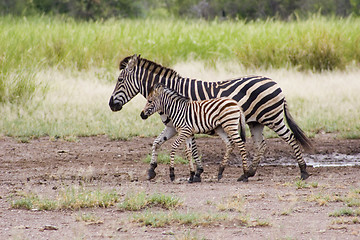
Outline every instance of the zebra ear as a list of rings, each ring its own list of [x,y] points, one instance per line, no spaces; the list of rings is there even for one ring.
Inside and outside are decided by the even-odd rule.
[[[137,64],[138,60],[138,57],[135,53],[130,59],[127,66],[128,68],[128,70],[132,71],[133,69]]]
[[[159,83],[158,83],[154,85],[154,89],[156,92],[161,91],[163,91],[165,86],[163,85],[165,84]]]

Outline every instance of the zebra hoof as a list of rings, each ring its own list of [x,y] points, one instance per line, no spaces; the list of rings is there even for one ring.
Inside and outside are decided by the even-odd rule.
[[[170,180],[173,181],[175,180],[174,168],[170,167]]]
[[[226,167],[224,167],[220,165],[219,167],[218,174],[218,182],[223,176],[223,172],[225,168]]]
[[[193,183],[194,179],[195,172],[190,172],[190,176],[188,180],[188,183]]]
[[[251,167],[248,171],[247,175],[248,177],[252,177],[255,176],[256,172],[256,170],[255,170]]]
[[[305,179],[309,178],[310,175],[305,171],[303,172],[301,172],[301,180],[307,180]]]
[[[200,176],[196,176],[195,174],[193,181],[194,182],[201,182],[201,177]]]
[[[170,180],[173,182],[175,179],[175,175],[170,175]]]
[[[156,173],[153,168],[150,168],[148,171],[148,180],[150,180],[154,178],[155,178],[156,174]]]
[[[238,178],[237,181],[239,181],[240,183],[240,181],[244,182],[248,182],[248,176],[244,174]]]

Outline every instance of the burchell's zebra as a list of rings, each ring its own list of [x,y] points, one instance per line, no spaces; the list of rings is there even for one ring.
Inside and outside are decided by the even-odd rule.
[[[120,111],[124,105],[140,92],[145,97],[147,97],[152,87],[157,83],[162,83],[167,87],[175,90],[180,94],[193,100],[202,100],[220,97],[228,97],[234,99],[242,109],[245,115],[246,121],[249,125],[253,140],[256,145],[256,151],[252,165],[249,170],[251,177],[255,174],[258,165],[266,150],[266,146],[262,132],[265,125],[273,130],[292,147],[301,172],[301,178],[306,180],[309,176],[306,170],[306,164],[303,159],[301,149],[299,143],[306,149],[311,149],[312,145],[310,141],[294,121],[290,114],[282,91],[276,82],[266,77],[256,76],[244,77],[222,81],[214,82],[209,82],[186,78],[182,77],[175,71],[148,60],[142,58],[136,55],[124,58],[120,63],[120,74],[114,90],[109,101],[109,105],[112,111]],[[156,165],[156,150],[161,145],[177,133],[170,120],[169,122],[160,112],[165,128],[154,142],[152,158],[150,164],[151,168]],[[192,143],[195,162],[199,162],[194,137]],[[202,171],[201,165],[197,167],[200,174]],[[291,132],[285,124],[285,118],[287,122]],[[149,178],[156,177],[149,174]]]
[[[193,182],[195,172],[192,160],[191,144],[194,134],[207,133],[214,131],[222,138],[226,145],[226,152],[218,172],[218,179],[221,179],[230,154],[233,149],[235,143],[239,147],[242,159],[244,173],[242,181],[248,181],[248,176],[247,155],[244,143],[245,137],[245,118],[240,108],[235,100],[227,98],[216,98],[199,101],[193,101],[166,87],[162,84],[158,82],[148,96],[146,105],[141,113],[141,118],[146,119],[156,112],[161,112],[169,118],[172,122],[174,127],[178,133],[177,139],[173,142],[170,157],[170,178],[172,182],[175,178],[174,169],[174,160],[175,152],[179,145],[186,140],[186,155],[189,162],[190,170],[190,175],[189,182]],[[240,130],[241,136],[238,134]]]

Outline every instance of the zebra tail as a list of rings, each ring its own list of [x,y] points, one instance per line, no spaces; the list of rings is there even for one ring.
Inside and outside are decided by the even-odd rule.
[[[241,110],[240,121],[240,136],[243,142],[245,143],[246,141],[246,133],[245,129],[246,125],[245,116],[243,112]]]
[[[284,101],[284,109],[285,117],[289,127],[293,133],[295,137],[295,138],[302,146],[305,150],[312,151],[314,148],[310,140],[305,134],[302,129],[298,126],[292,117],[289,111],[288,106],[285,100]]]

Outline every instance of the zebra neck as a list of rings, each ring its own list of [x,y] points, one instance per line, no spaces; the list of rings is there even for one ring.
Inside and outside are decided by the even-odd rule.
[[[181,112],[187,109],[189,105],[189,100],[173,92],[172,94],[166,93],[165,92],[162,98],[161,107],[162,105],[162,112],[174,121],[176,119],[177,119],[176,115],[180,112]]]

